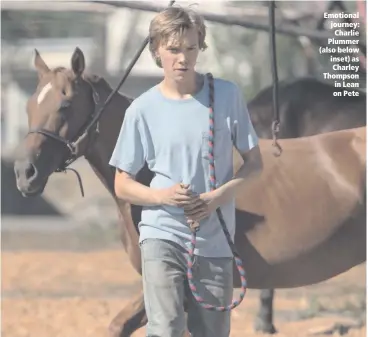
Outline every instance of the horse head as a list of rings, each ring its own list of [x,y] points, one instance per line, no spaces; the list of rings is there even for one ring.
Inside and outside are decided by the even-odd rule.
[[[74,160],[85,154],[92,134],[86,126],[90,121],[97,106],[98,95],[93,85],[84,74],[85,66],[85,60],[83,52],[77,47],[71,58],[71,69],[59,67],[54,69],[49,68],[36,49],[34,65],[38,73],[38,83],[35,93],[28,99],[26,107],[28,122],[28,132],[20,145],[14,165],[17,187],[23,196],[34,196],[42,193],[51,174],[56,171],[62,171]]]

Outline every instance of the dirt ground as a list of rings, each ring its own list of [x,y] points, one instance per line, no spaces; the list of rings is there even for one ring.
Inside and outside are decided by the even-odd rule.
[[[55,246],[63,240],[62,234],[54,243],[54,249],[37,248],[37,244],[27,247],[24,236],[16,239],[14,235],[2,235],[2,337],[108,337],[107,328],[113,318],[125,305],[140,286],[140,278],[131,268],[121,247],[114,246],[107,249],[81,250],[74,249],[60,250]],[[279,337],[303,337],[317,335],[356,337],[366,336],[365,305],[366,265],[361,265],[335,278],[321,284],[290,290],[277,290],[274,304],[275,308],[275,322]],[[249,290],[243,303],[233,311],[231,337],[245,337],[264,336],[253,331],[254,319],[259,303],[257,290]],[[144,327],[134,334],[134,337],[144,337]],[[48,243],[52,247],[49,239],[43,237]]]

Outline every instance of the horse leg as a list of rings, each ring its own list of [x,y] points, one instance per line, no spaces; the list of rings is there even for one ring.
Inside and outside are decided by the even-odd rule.
[[[256,318],[254,329],[261,332],[265,333],[272,334],[276,333],[276,330],[273,324],[273,305],[274,289],[263,289],[260,293],[260,309]]]
[[[110,324],[109,327],[110,337],[128,337],[137,330],[142,327],[147,323],[147,319],[144,304],[143,290],[141,290],[132,301],[127,304],[115,317]]]

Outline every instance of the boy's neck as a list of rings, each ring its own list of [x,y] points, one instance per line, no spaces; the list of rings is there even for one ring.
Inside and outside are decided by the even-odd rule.
[[[198,73],[194,72],[192,76],[185,77],[185,80],[180,81],[176,81],[173,79],[166,77],[163,80],[160,84],[160,88],[163,94],[169,98],[180,99],[186,99],[191,97],[197,93],[201,89],[203,82],[202,76]]]

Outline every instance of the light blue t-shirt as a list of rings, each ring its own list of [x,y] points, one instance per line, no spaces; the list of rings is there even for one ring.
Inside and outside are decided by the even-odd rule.
[[[197,193],[210,191],[209,184],[208,135],[209,127],[209,92],[207,76],[205,76],[204,85],[198,94],[188,99],[178,100],[166,98],[156,85],[134,100],[127,110],[117,142],[109,164],[135,176],[146,162],[154,175],[150,184],[152,188],[166,188],[181,182],[189,184],[191,189]],[[258,139],[250,120],[247,108],[240,89],[232,82],[214,78],[215,98],[214,114],[215,118],[215,135],[214,144],[216,187],[223,185],[233,177],[233,164],[232,145],[242,152],[249,150],[258,144]],[[183,209],[170,206],[156,206],[154,207],[143,207],[139,227],[140,235],[139,242],[151,238],[170,240],[187,249],[190,241],[191,233],[186,221]],[[197,233],[197,242],[194,254],[209,257],[231,257],[232,253],[215,212],[200,222],[200,229]],[[222,213],[232,239],[235,233],[235,199],[221,206]]]

